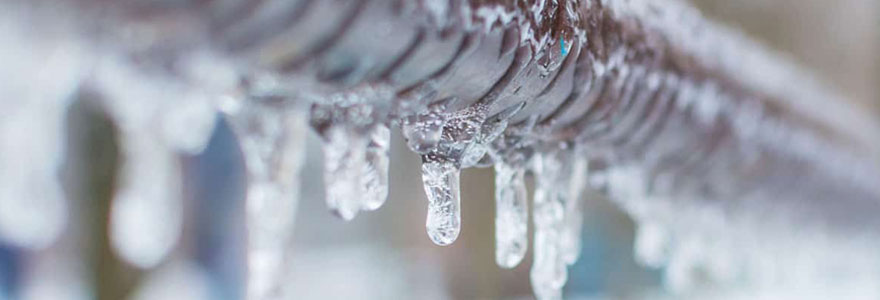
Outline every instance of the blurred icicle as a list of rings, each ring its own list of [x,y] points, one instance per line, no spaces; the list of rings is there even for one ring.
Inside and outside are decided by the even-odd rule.
[[[384,204],[388,197],[389,186],[388,177],[389,167],[390,131],[387,125],[382,124],[378,124],[370,131],[370,140],[367,148],[366,157],[366,161],[362,178],[366,192],[363,199],[362,208],[365,210],[375,210],[379,208]]]
[[[528,243],[528,215],[527,192],[524,177],[524,168],[516,167],[498,161],[495,165],[495,190],[496,212],[495,221],[496,263],[503,268],[512,268],[519,264],[525,255]]]
[[[210,277],[205,271],[197,265],[189,262],[174,262],[155,271],[135,289],[129,299],[136,300],[172,300],[176,299],[205,300],[212,298]]]
[[[176,107],[205,107],[210,99],[206,96],[194,96],[192,90],[171,79],[145,76],[134,70],[134,66],[123,58],[110,55],[98,64],[95,79],[95,87],[102,93],[104,106],[120,130],[120,147],[123,160],[117,184],[117,191],[112,204],[110,220],[110,233],[111,243],[120,256],[132,264],[142,268],[149,268],[159,263],[173,248],[180,234],[182,222],[181,172],[175,149],[201,148],[206,141],[212,127],[215,112],[211,109],[187,109],[176,111]],[[185,136],[180,132],[187,132]]]
[[[325,140],[323,145],[324,153],[324,177],[327,206],[335,214],[344,220],[352,220],[362,208],[366,190],[363,178],[364,169],[368,168],[366,160],[368,141],[364,135],[344,125],[332,125],[324,132]]]
[[[252,98],[239,103],[231,100],[232,105],[225,105],[224,110],[239,140],[244,157],[248,174],[247,211],[248,245],[248,266],[247,299],[290,299],[284,287],[289,276],[290,252],[295,216],[299,199],[299,173],[304,159],[307,119],[304,113],[283,100],[272,98]]]
[[[176,152],[197,153],[204,149],[214,128],[216,115],[215,102],[218,97],[237,86],[237,76],[233,68],[223,60],[206,52],[193,52],[168,59],[174,62],[172,71],[108,52],[97,65],[93,83],[104,99],[103,104],[119,129],[123,161],[116,194],[111,211],[111,240],[115,250],[126,260],[139,267],[148,268],[160,262],[174,246],[180,234],[182,221],[181,172]]]
[[[62,161],[64,150],[63,124],[66,109],[85,72],[91,57],[84,44],[79,41],[75,26],[70,25],[70,18],[47,13],[23,3],[13,3],[0,4],[0,78],[0,92],[3,111],[0,121],[0,240],[20,247],[31,248],[44,248],[54,241],[65,225],[67,214],[67,205],[56,174]]]
[[[117,184],[118,189],[112,203],[110,219],[110,231],[111,243],[120,256],[133,265],[143,268],[153,267],[163,260],[173,248],[181,233],[182,220],[181,175],[180,165],[175,154],[168,149],[150,132],[123,134],[121,141],[121,151],[123,159]]]
[[[567,196],[565,206],[565,216],[563,233],[561,243],[561,247],[563,258],[568,265],[573,265],[577,260],[580,254],[582,245],[581,236],[583,222],[582,197],[587,181],[587,159],[580,157],[574,157],[571,175],[568,180]]]
[[[654,268],[661,268],[666,261],[668,253],[667,245],[669,237],[663,227],[655,221],[642,220],[638,223],[634,243],[634,251],[636,261],[646,266]]]
[[[18,299],[27,300],[87,300],[93,298],[92,286],[88,279],[86,266],[82,264],[83,260],[69,252],[73,249],[56,248],[37,254],[30,259],[27,273],[22,285]],[[1,294],[0,299],[3,299]]]
[[[561,299],[561,290],[567,280],[567,270],[563,255],[562,238],[564,227],[566,187],[564,177],[567,162],[560,159],[558,150],[537,155],[533,159],[533,165],[536,181],[536,189],[534,195],[534,205],[533,220],[535,228],[534,237],[534,260],[530,274],[531,284],[537,299]]]

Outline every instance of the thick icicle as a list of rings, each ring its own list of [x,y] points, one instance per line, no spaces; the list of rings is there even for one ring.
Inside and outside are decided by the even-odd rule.
[[[503,268],[512,268],[519,264],[526,253],[528,241],[528,215],[527,194],[524,177],[524,169],[499,162],[495,164],[495,190],[496,210],[495,227],[496,249],[496,263]]]
[[[93,58],[89,43],[81,42],[78,33],[79,27],[72,23],[76,18],[46,12],[61,11],[67,5],[25,5],[21,7],[14,3],[30,4],[26,1],[5,1],[0,13],[0,77],[3,111],[0,121],[0,242],[28,249],[38,249],[51,245],[61,233],[67,221],[68,209],[62,186],[58,179],[58,172],[64,158],[65,111],[82,79],[90,69]]]
[[[575,157],[572,169],[571,176],[567,179],[569,186],[567,191],[568,195],[565,204],[565,220],[561,244],[563,257],[568,266],[573,264],[578,260],[582,245],[581,236],[583,220],[582,201],[581,196],[583,193],[587,179],[587,160],[580,157]]]
[[[388,195],[389,150],[390,148],[390,131],[387,125],[382,124],[378,124],[370,131],[370,140],[367,147],[366,158],[366,162],[364,165],[364,173],[362,177],[365,192],[362,204],[362,209],[367,210],[375,210],[381,207],[387,199]]]
[[[240,142],[248,173],[248,188],[246,205],[248,236],[248,266],[247,299],[263,299],[288,298],[287,293],[284,289],[290,267],[289,249],[299,197],[299,175],[305,150],[306,118],[303,113],[289,107],[286,103],[272,102],[267,99],[251,99],[236,109],[226,111]]]
[[[180,177],[180,168],[174,153],[149,132],[136,133],[129,132],[123,136],[121,148],[124,159],[118,184],[118,189],[113,200],[110,218],[110,241],[114,248],[123,259],[139,267],[146,268],[154,266],[166,257],[176,243],[181,231],[182,221],[182,211]]]
[[[390,132],[384,122],[387,118],[386,107],[371,104],[369,99],[383,99],[388,96],[374,90],[368,89],[356,92],[335,94],[327,98],[325,102],[312,105],[310,113],[310,125],[323,138],[324,166],[324,176],[327,206],[332,212],[344,220],[352,220],[360,210],[373,210],[379,208],[387,197],[388,152],[390,140]]]
[[[422,155],[422,175],[424,186],[429,202],[428,214],[426,222],[428,234],[434,243],[443,246],[451,244],[459,236],[461,219],[459,180],[463,157],[472,148],[479,138],[481,127],[486,119],[487,105],[478,104],[441,118],[445,120],[438,144],[426,154]]]
[[[426,225],[427,232],[431,240],[438,245],[445,246],[455,242],[460,232],[461,221],[460,206],[460,191],[459,187],[460,169],[451,162],[431,159],[428,154],[423,158],[422,169],[422,177],[429,204]]]
[[[366,191],[362,178],[366,165],[366,153],[367,141],[364,136],[343,125],[333,125],[325,131],[324,152],[324,177],[326,189],[326,199],[328,207],[335,214],[344,220],[352,220],[362,207]]]
[[[567,271],[561,247],[561,242],[564,226],[565,186],[559,184],[563,170],[563,164],[554,153],[541,154],[534,158],[534,171],[536,175],[536,190],[534,196],[534,207],[533,220],[535,226],[534,245],[534,259],[530,275],[532,287],[537,298],[542,299],[561,299],[561,290],[567,280]]]

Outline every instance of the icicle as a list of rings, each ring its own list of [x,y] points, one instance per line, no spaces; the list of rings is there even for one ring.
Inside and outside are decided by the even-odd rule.
[[[477,104],[444,117],[445,121],[437,146],[422,156],[422,175],[424,186],[429,202],[428,216],[426,222],[428,234],[434,243],[443,246],[448,245],[455,241],[460,231],[461,218],[460,213],[460,197],[459,182],[461,163],[468,150],[478,141],[481,128],[486,118],[487,105]]]
[[[332,125],[325,130],[324,155],[324,175],[327,205],[333,213],[345,220],[352,220],[363,206],[363,197],[365,197],[365,187],[361,176],[366,167],[366,154],[367,140],[363,135],[352,130],[343,125]]]
[[[123,161],[116,194],[112,204],[110,220],[110,235],[111,243],[120,256],[136,266],[147,268],[159,263],[171,250],[176,243],[182,226],[180,168],[176,155],[177,150],[197,153],[205,146],[212,132],[216,112],[212,100],[234,82],[234,76],[216,81],[216,85],[193,87],[187,78],[179,78],[175,72],[152,74],[145,74],[130,58],[123,55],[108,54],[102,57],[94,71],[93,85],[100,95],[104,106],[119,128],[121,149]]]
[[[701,244],[693,238],[681,241],[671,255],[669,262],[665,269],[664,278],[664,284],[666,288],[674,293],[684,293],[694,288],[700,278],[700,274],[697,272],[702,262],[703,249]]]
[[[384,122],[387,118],[386,107],[370,103],[369,99],[385,99],[386,95],[379,96],[376,91],[367,89],[362,91],[333,94],[323,103],[312,105],[310,113],[310,125],[323,138],[324,162],[324,176],[327,206],[332,212],[344,220],[352,220],[360,210],[377,210],[387,198],[388,190],[388,152],[390,140],[390,132]]]
[[[29,249],[39,249],[50,245],[62,232],[67,221],[68,210],[61,184],[58,179],[58,172],[63,160],[65,141],[65,112],[81,80],[89,71],[93,58],[90,44],[80,40],[77,26],[70,22],[74,19],[55,14],[38,13],[44,9],[19,9],[5,1],[0,13],[0,76],[0,92],[3,111],[0,121],[0,238],[1,242]]]
[[[284,103],[273,103],[259,99],[251,99],[234,110],[227,110],[231,124],[239,139],[245,159],[248,174],[247,211],[248,245],[248,268],[247,299],[255,299],[286,298],[283,288],[288,276],[290,259],[288,247],[292,238],[295,215],[299,199],[299,174],[305,150],[306,118],[303,113],[289,107]]]
[[[527,194],[524,178],[524,169],[511,166],[498,161],[495,165],[495,189],[496,211],[495,225],[496,243],[496,263],[503,268],[512,268],[519,264],[526,253],[528,241],[528,215]]]
[[[636,232],[634,243],[634,251],[636,261],[646,266],[654,268],[659,268],[665,263],[667,254],[667,237],[666,233],[660,225],[655,222],[649,221],[640,222]]]
[[[534,197],[534,211],[533,216],[535,228],[534,245],[534,260],[530,275],[532,286],[538,299],[558,299],[561,295],[561,290],[567,280],[567,271],[561,247],[561,236],[563,231],[565,194],[563,190],[564,186],[558,183],[562,174],[563,164],[556,156],[556,152],[535,157],[534,164],[534,169],[537,185]]]
[[[20,98],[15,101],[8,101],[11,105],[5,109],[13,111],[0,118],[0,240],[23,248],[38,249],[50,245],[62,231],[67,220],[68,205],[56,174],[62,159],[63,140],[62,136],[63,110],[66,104],[39,103],[48,101],[31,100],[26,98]]]
[[[451,244],[456,240],[460,232],[461,219],[460,210],[460,191],[459,186],[460,170],[453,162],[432,159],[431,155],[427,155],[423,157],[422,170],[422,177],[429,204],[426,224],[427,232],[431,240],[437,245],[444,246]]]
[[[118,188],[112,204],[110,219],[110,240],[118,254],[130,263],[142,268],[148,268],[156,265],[168,254],[176,243],[181,230],[182,220],[182,211],[180,179],[180,170],[174,153],[149,132],[129,132],[122,136],[121,148],[124,160],[122,164],[120,177],[117,184]]]
[[[568,180],[569,187],[565,205],[565,221],[562,239],[562,250],[564,259],[567,265],[571,265],[575,263],[579,257],[582,245],[581,236],[583,220],[582,201],[581,196],[584,190],[587,179],[587,159],[575,156],[571,175]]]
[[[387,199],[388,195],[389,148],[390,146],[390,131],[387,125],[382,124],[378,124],[371,130],[370,137],[370,141],[367,147],[366,158],[367,162],[364,165],[364,173],[362,177],[366,189],[362,205],[363,210],[375,210],[381,207]]]

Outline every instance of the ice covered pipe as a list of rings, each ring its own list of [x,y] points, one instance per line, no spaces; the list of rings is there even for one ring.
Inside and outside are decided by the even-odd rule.
[[[62,222],[22,221],[13,211],[29,209],[60,219],[59,204],[43,210],[40,203],[61,203],[52,174],[57,167],[56,150],[33,144],[34,151],[19,151],[18,127],[41,128],[39,141],[57,139],[56,116],[40,120],[23,116],[44,105],[60,111],[72,86],[88,87],[105,95],[107,109],[121,129],[124,159],[155,159],[148,163],[125,162],[123,187],[113,217],[147,239],[128,245],[125,228],[116,229],[119,253],[137,266],[153,266],[173,247],[180,221],[156,223],[156,218],[125,211],[127,206],[178,217],[177,184],[145,182],[158,172],[180,176],[167,152],[200,150],[209,132],[201,129],[217,110],[223,112],[240,136],[251,183],[247,204],[251,240],[249,298],[276,296],[284,282],[275,268],[285,268],[282,245],[265,238],[270,232],[288,240],[292,222],[272,207],[294,209],[300,160],[303,126],[316,130],[324,144],[328,208],[345,220],[380,207],[387,196],[389,129],[400,130],[410,148],[422,157],[423,180],[428,198],[427,234],[438,246],[453,243],[461,229],[460,202],[459,178],[461,168],[494,166],[496,172],[497,264],[510,269],[526,255],[529,216],[524,176],[531,173],[537,180],[531,216],[535,229],[532,286],[539,299],[558,298],[580,246],[580,196],[585,184],[608,195],[638,222],[635,255],[648,266],[665,266],[669,288],[686,290],[696,279],[762,285],[826,283],[830,275],[839,280],[880,280],[880,170],[880,124],[796,66],[737,32],[708,21],[689,5],[673,0],[234,0],[125,1],[73,0],[3,2],[2,72],[17,80],[0,82],[4,107],[20,118],[0,118],[0,164],[0,186],[0,238],[36,247],[48,243]],[[794,265],[798,274],[785,274]]]

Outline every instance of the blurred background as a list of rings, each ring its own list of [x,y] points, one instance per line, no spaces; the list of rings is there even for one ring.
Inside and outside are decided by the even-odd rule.
[[[45,250],[34,252],[0,244],[0,298],[61,299],[240,299],[244,293],[244,214],[245,178],[241,151],[228,125],[219,118],[207,150],[199,155],[181,157],[185,190],[184,233],[171,256],[155,267],[145,271],[128,265],[114,255],[107,237],[107,218],[120,153],[111,120],[84,101],[77,101],[67,115],[66,128],[86,133],[85,138],[67,141],[68,152],[62,179],[75,216],[59,240]],[[296,218],[293,248],[293,273],[289,275],[289,289],[300,299],[532,299],[529,281],[530,256],[514,270],[501,270],[494,262],[494,181],[492,169],[466,169],[462,175],[462,232],[455,244],[445,247],[434,246],[425,234],[424,221],[427,203],[419,174],[419,158],[405,147],[399,135],[393,135],[389,201],[378,211],[363,214],[346,223],[328,213],[324,201],[319,140],[310,131],[306,163],[302,173],[302,196]],[[742,30],[812,70],[842,94],[880,117],[880,1],[872,0],[692,0],[710,18]],[[633,258],[634,223],[611,203],[596,194],[588,194],[585,201],[584,245],[580,260],[570,268],[565,294],[570,299],[637,299],[678,298],[664,293],[662,272],[637,265]]]

